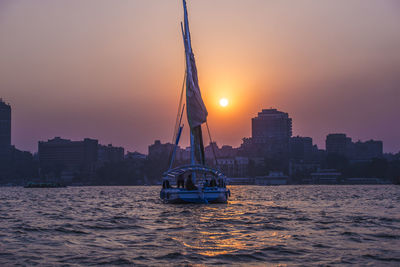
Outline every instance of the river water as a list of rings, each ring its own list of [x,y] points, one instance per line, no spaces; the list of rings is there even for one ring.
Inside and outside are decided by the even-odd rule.
[[[228,204],[194,205],[165,205],[158,199],[160,187],[75,187],[48,189],[0,188],[0,265],[47,266],[134,265],[152,266],[165,265],[252,265],[257,266],[274,265],[345,265],[400,266],[400,186],[390,185],[373,186],[279,186],[275,187],[231,186],[232,196]]]

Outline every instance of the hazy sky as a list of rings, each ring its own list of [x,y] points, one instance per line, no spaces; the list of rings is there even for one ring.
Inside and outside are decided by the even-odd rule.
[[[251,135],[251,119],[263,108],[274,107],[289,113],[293,120],[293,135],[311,136],[315,143],[323,149],[326,134],[337,132],[346,133],[355,140],[379,139],[384,141],[384,149],[387,153],[400,151],[400,0],[337,0],[333,1],[313,0],[188,0],[193,46],[197,61],[201,90],[209,111],[209,123],[214,139],[220,144],[240,145],[241,139]],[[123,146],[130,151],[147,152],[147,146],[155,140],[171,141],[180,91],[184,74],[184,51],[179,25],[183,14],[180,0],[0,0],[0,96],[13,106],[12,142],[19,149],[37,151],[37,141],[59,136],[76,140],[86,137],[97,138],[102,143]],[[218,100],[223,97],[230,99],[230,105],[226,108],[218,107]]]

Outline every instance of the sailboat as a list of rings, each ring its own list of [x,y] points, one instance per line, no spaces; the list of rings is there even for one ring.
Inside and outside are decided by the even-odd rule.
[[[181,95],[174,135],[175,142],[169,169],[163,175],[162,189],[160,193],[160,198],[167,203],[226,203],[230,195],[230,191],[226,186],[226,176],[219,170],[206,166],[202,130],[202,125],[206,124],[209,133],[207,121],[208,112],[202,98],[199,86],[196,64],[192,48],[186,0],[183,0],[184,16],[184,20],[181,24],[181,27],[185,50],[186,68],[184,83]],[[173,165],[177,149],[183,128],[182,119],[185,107],[190,134],[190,164],[173,168]],[[183,97],[186,90],[186,104],[182,104]],[[217,161],[215,157],[216,166]]]

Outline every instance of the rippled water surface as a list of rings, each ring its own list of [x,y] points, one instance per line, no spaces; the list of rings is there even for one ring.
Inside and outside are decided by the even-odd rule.
[[[212,265],[216,264],[237,265],[319,265],[342,264],[400,266],[400,186],[290,186],[268,187],[244,186],[231,187],[232,197],[228,204],[199,205],[163,205],[159,199],[159,187],[76,187],[49,189],[0,188],[0,265],[61,265],[65,266],[96,265]]]

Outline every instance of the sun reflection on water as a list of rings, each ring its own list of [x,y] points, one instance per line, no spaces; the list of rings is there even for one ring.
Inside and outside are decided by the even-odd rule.
[[[232,208],[231,202],[230,205],[222,206],[209,206],[202,208],[192,210],[191,216],[185,218],[183,224],[190,225],[190,227],[174,237],[174,240],[183,246],[185,252],[191,251],[203,256],[212,257],[223,255],[233,255],[237,252],[244,251],[252,251],[260,249],[264,247],[273,247],[286,243],[293,237],[285,232],[267,228],[265,222],[268,218],[261,218],[259,212],[258,207],[254,207],[254,210],[248,209]]]

